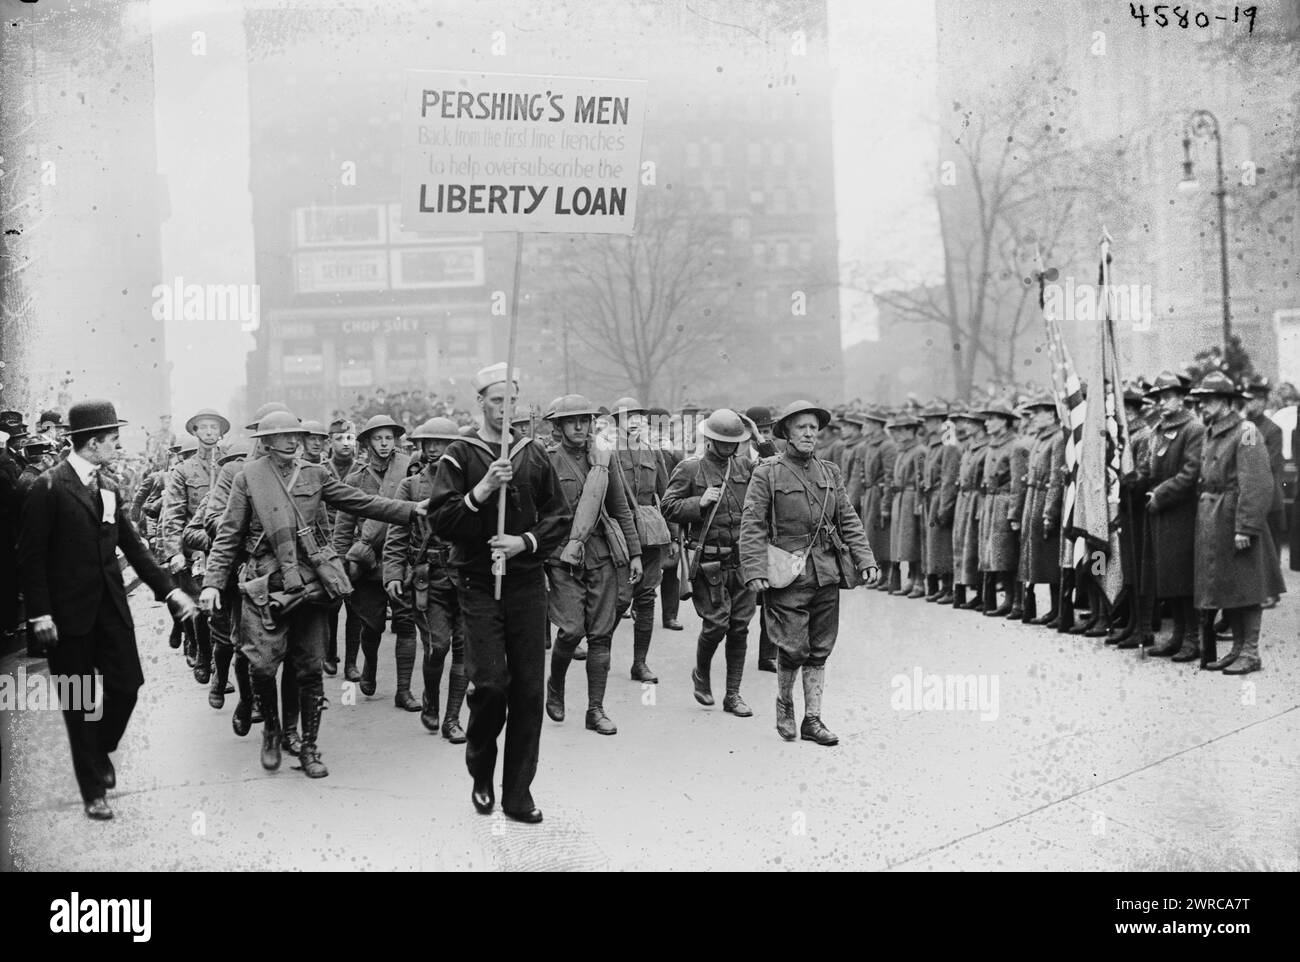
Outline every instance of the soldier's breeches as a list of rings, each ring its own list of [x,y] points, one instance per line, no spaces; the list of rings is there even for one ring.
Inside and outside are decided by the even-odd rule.
[[[264,625],[253,605],[242,605],[240,624],[241,650],[248,662],[252,679],[268,679],[273,683],[278,666],[288,658],[300,682],[320,674],[328,632],[328,606],[307,603],[294,609],[270,631]]]
[[[637,631],[648,635],[654,628],[654,613],[657,594],[663,575],[662,564],[663,552],[667,546],[644,547],[642,557],[643,577],[635,586],[628,585],[625,576],[618,586],[618,610],[625,610],[630,600],[632,606],[634,625]]]
[[[806,573],[786,588],[769,590],[764,601],[770,634],[778,647],[780,665],[791,669],[804,665],[815,667],[823,666],[834,648],[838,632],[839,588],[835,583],[818,587]]]
[[[581,569],[576,573],[561,566],[548,566],[549,592],[548,617],[557,630],[554,650],[570,658],[577,646],[586,637],[589,648],[609,648],[617,620],[620,579],[626,580],[628,568],[605,564],[591,569]]]
[[[745,586],[738,568],[722,568],[720,585],[710,585],[703,571],[699,572],[693,582],[692,600],[697,613],[703,621],[697,645],[697,666],[702,672],[706,670],[719,644],[725,639],[728,652],[746,651],[749,625],[754,615],[757,602],[756,593]]]

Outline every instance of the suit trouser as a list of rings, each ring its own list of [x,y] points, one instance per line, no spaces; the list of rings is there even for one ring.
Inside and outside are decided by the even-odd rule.
[[[103,771],[108,754],[117,749],[137,701],[138,687],[112,685],[105,679],[99,694],[98,715],[87,716],[86,706],[96,686],[92,681],[96,668],[93,650],[96,642],[110,630],[116,633],[131,631],[113,605],[102,605],[91,634],[84,636],[61,636],[58,646],[48,651],[50,678],[79,678],[80,705],[70,700],[61,708],[68,734],[75,775],[84,802],[104,796]]]
[[[475,780],[493,780],[495,771],[498,735],[505,729],[502,806],[509,811],[530,811],[534,805],[529,787],[536,773],[543,716],[547,599],[544,574],[540,568],[503,576],[501,601],[493,598],[493,578],[489,575],[462,573],[456,586],[466,628],[466,673],[472,687],[467,698],[470,714],[467,727],[466,765]]]
[[[817,587],[814,577],[806,571],[790,585],[781,589],[769,589],[766,593],[764,604],[773,637],[778,647],[780,667],[789,669],[806,665],[813,668],[824,666],[834,647],[838,635],[839,589],[837,582]]]

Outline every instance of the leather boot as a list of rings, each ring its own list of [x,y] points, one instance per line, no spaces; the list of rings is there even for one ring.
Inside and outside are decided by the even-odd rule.
[[[585,723],[586,730],[593,730],[603,735],[612,735],[617,733],[617,728],[605,713],[603,706],[611,660],[610,642],[607,640],[600,644],[589,644],[589,654],[586,666],[587,673],[588,705]]]
[[[1060,607],[1060,583],[1048,583],[1049,597],[1049,610],[1043,615],[1030,620],[1030,624],[1049,627],[1055,627],[1059,621]]]
[[[565,719],[565,685],[568,668],[572,658],[563,653],[558,643],[552,649],[550,674],[546,684],[545,711],[551,720],[562,723]]]
[[[430,644],[425,650],[421,665],[423,688],[421,699],[421,723],[428,731],[438,733],[440,721],[439,694],[443,668],[446,657],[445,651],[441,655],[435,654]]]
[[[814,668],[805,664],[802,669],[805,700],[805,714],[800,727],[800,739],[814,741],[821,746],[832,746],[838,744],[838,738],[821,723],[821,706],[824,683],[824,666]]]
[[[1177,598],[1173,606],[1176,632],[1179,625],[1183,625],[1184,635],[1180,649],[1170,659],[1175,662],[1188,662],[1200,659],[1200,634],[1197,629],[1196,611],[1190,598]]]
[[[1055,629],[1060,633],[1069,633],[1075,624],[1075,610],[1074,601],[1073,572],[1069,570],[1063,574],[1059,597],[1060,611]]]
[[[1026,587],[1025,584],[1017,579],[1012,583],[1012,605],[1011,609],[1006,616],[1008,620],[1018,621],[1024,619],[1024,614],[1023,601]]]
[[[302,746],[299,758],[302,771],[308,778],[322,778],[329,774],[328,770],[321,760],[318,745],[323,689],[322,680],[318,676],[312,683],[304,687],[302,694],[302,717],[303,737]]]
[[[881,574],[874,589],[885,592],[889,591],[891,586],[893,575],[893,564],[890,562],[882,562]]]
[[[948,574],[940,577],[941,584],[939,596],[935,599],[935,603],[942,605],[951,605],[955,603],[954,579],[954,575]]]
[[[988,608],[982,613],[986,616],[998,618],[1004,618],[1012,611],[1014,591],[1010,578],[1003,572],[990,572],[989,577],[992,588],[991,595],[995,601],[996,593],[999,582],[1004,586],[1004,601],[995,608]]]
[[[193,668],[193,675],[197,684],[206,685],[210,682],[212,671],[212,647],[210,627],[210,619],[206,613],[201,613],[193,622],[196,639],[196,663]]]
[[[1095,586],[1092,590],[1093,595],[1092,606],[1096,612],[1096,617],[1088,628],[1083,633],[1084,637],[1095,638],[1104,637],[1110,632],[1110,606],[1100,586]]]
[[[925,576],[917,574],[917,570],[920,566],[919,563],[909,563],[909,574],[911,589],[903,594],[909,599],[922,598],[926,595]]]
[[[966,594],[966,585],[956,585],[952,590],[953,594],[952,603],[954,609],[966,609],[968,606]]]
[[[280,738],[281,734],[278,710],[278,695],[276,690],[274,677],[268,678],[258,677],[253,681],[261,703],[263,716],[263,737],[260,757],[262,766],[266,771],[275,771],[280,767],[281,759]]]
[[[300,712],[299,697],[299,683],[295,673],[287,662],[281,668],[282,675],[280,688],[282,711],[282,733],[280,741],[280,747],[290,755],[298,756],[301,748],[301,739],[298,732],[298,724]]]
[[[901,562],[896,561],[891,563],[890,568],[890,576],[888,581],[883,590],[892,595],[902,593],[902,579]]]
[[[356,683],[361,681],[361,674],[357,667],[357,659],[361,646],[361,640],[362,624],[360,619],[350,606],[345,606],[345,623],[344,627],[345,639],[344,666],[344,677],[346,681]]]
[[[1244,645],[1244,625],[1241,619],[1231,619],[1233,632],[1233,642],[1230,652],[1221,657],[1204,663],[1202,667],[1207,670],[1220,671],[1228,667],[1241,655]],[[1206,634],[1211,637],[1215,634],[1211,631],[1202,634],[1202,642],[1206,642]]]
[[[460,723],[460,714],[467,688],[467,678],[463,665],[453,664],[449,672],[449,686],[446,710],[442,728],[442,737],[453,744],[463,744],[467,739]]]
[[[417,643],[414,633],[404,633],[396,637],[395,648],[395,657],[397,680],[397,690],[394,697],[395,707],[410,712],[421,711],[423,707],[422,702],[414,697],[410,690],[410,685],[414,670]]]
[[[187,666],[193,670],[198,664],[197,641],[195,629],[192,621],[181,622],[182,636],[184,640],[184,654]]]
[[[982,614],[990,614],[997,608],[997,584],[996,573],[991,571],[981,572],[981,605],[977,610]]]
[[[750,717],[753,713],[741,697],[740,688],[743,675],[745,647],[736,648],[730,645],[725,649],[726,667],[726,693],[724,697],[723,710],[739,717]]]
[[[381,639],[382,625],[379,631],[374,631],[364,626],[361,630],[361,642],[362,666],[359,684],[359,689],[363,695],[369,697],[374,695],[377,687],[378,652]]]
[[[224,708],[226,688],[229,680],[229,669],[234,653],[233,647],[225,645],[216,645],[214,651],[214,665],[215,669],[209,689],[208,702],[211,707],[218,710]]]
[[[778,691],[776,699],[776,728],[781,738],[787,741],[794,741],[798,735],[794,716],[793,695],[795,675],[798,669],[787,667],[778,661],[777,679],[778,683]]]
[[[170,648],[177,649],[181,647],[183,635],[181,622],[174,620],[173,621],[168,643]]]
[[[693,694],[698,703],[705,706],[712,706],[716,703],[711,692],[711,680],[707,671],[702,674],[698,666],[692,670],[691,676],[693,684]],[[781,672],[778,665],[778,677]]]
[[[1022,622],[1028,624],[1035,623],[1037,616],[1036,589],[1033,583],[1027,583],[1023,585],[1022,594]]]
[[[652,634],[652,628],[634,624],[634,642],[633,663],[630,674],[632,680],[657,684],[658,680],[648,667],[646,662]]]
[[[1171,604],[1174,626],[1173,633],[1166,643],[1150,648],[1147,653],[1150,657],[1169,657],[1179,653],[1183,649],[1189,626],[1187,624],[1185,618],[1185,610],[1181,603],[1181,599],[1174,599]]]
[[[1252,606],[1235,610],[1233,621],[1240,624],[1243,641],[1242,648],[1236,659],[1227,667],[1222,670],[1225,675],[1240,675],[1262,670],[1262,662],[1259,652],[1259,637],[1262,624],[1262,606]]]
[[[926,576],[928,592],[925,596],[926,603],[935,603],[942,594],[942,582],[940,576],[932,574]]]

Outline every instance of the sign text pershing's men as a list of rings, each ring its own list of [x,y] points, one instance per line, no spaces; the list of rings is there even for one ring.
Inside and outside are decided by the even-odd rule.
[[[522,231],[632,234],[634,224],[647,85],[644,81],[408,70],[403,108],[403,143],[402,228],[411,231]]]

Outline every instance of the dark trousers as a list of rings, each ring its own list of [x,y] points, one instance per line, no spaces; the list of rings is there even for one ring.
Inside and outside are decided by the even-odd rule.
[[[344,603],[340,597],[331,602],[329,610],[329,633],[326,652],[326,661],[338,662],[338,619],[339,613]]]
[[[438,574],[431,578],[428,590],[428,608],[423,611],[414,610],[413,616],[421,639],[423,651],[422,672],[425,692],[429,694],[436,693],[439,687],[443,668],[449,650],[452,655],[452,673],[463,672],[465,646],[463,620],[454,582],[446,574]]]
[[[675,562],[672,566],[663,570],[660,588],[660,598],[662,610],[661,618],[664,623],[677,620],[680,609],[680,562]]]
[[[562,691],[567,667],[579,643],[586,637],[588,648],[586,664],[589,708],[602,707],[610,668],[612,636],[617,622],[617,602],[620,581],[626,582],[629,569],[606,562],[596,567],[579,569],[576,573],[564,565],[549,565],[548,619],[557,629],[551,663],[554,687]]]
[[[742,664],[747,647],[749,624],[753,617],[756,604],[756,593],[744,585],[738,567],[725,565],[711,572],[709,566],[702,565],[693,582],[692,600],[696,611],[703,622],[697,645],[697,668],[703,673],[707,671],[719,644],[726,640],[726,659],[729,669]]]
[[[764,605],[773,638],[779,650],[779,661],[782,668],[796,668],[806,664],[810,667],[824,666],[835,645],[838,631],[839,589],[837,584],[817,586],[813,578],[806,572],[789,586],[781,589],[771,589],[766,592]]]
[[[466,671],[470,685],[466,753],[466,766],[474,780],[491,781],[495,774],[498,736],[505,727],[502,804],[505,810],[526,812],[534,808],[530,788],[537,769],[544,700],[546,598],[545,575],[540,569],[504,576],[501,601],[494,600],[492,576],[461,573],[457,588],[466,631]]]
[[[768,660],[775,660],[778,656],[777,646],[770,636],[766,608],[760,598],[758,606],[760,625],[760,633],[758,649],[758,658],[760,662]]]
[[[96,648],[110,633],[118,643],[130,637],[131,628],[124,624],[114,605],[106,604],[101,607],[91,634],[86,636],[60,637],[59,644],[47,652],[51,680],[63,677],[83,679],[80,689],[81,704],[68,703],[61,709],[68,733],[75,775],[84,803],[105,795],[103,776],[108,754],[117,749],[137,701],[138,688],[107,677],[103,681],[97,712],[88,718],[87,706],[96,686],[83,681],[93,677],[97,667]]]

